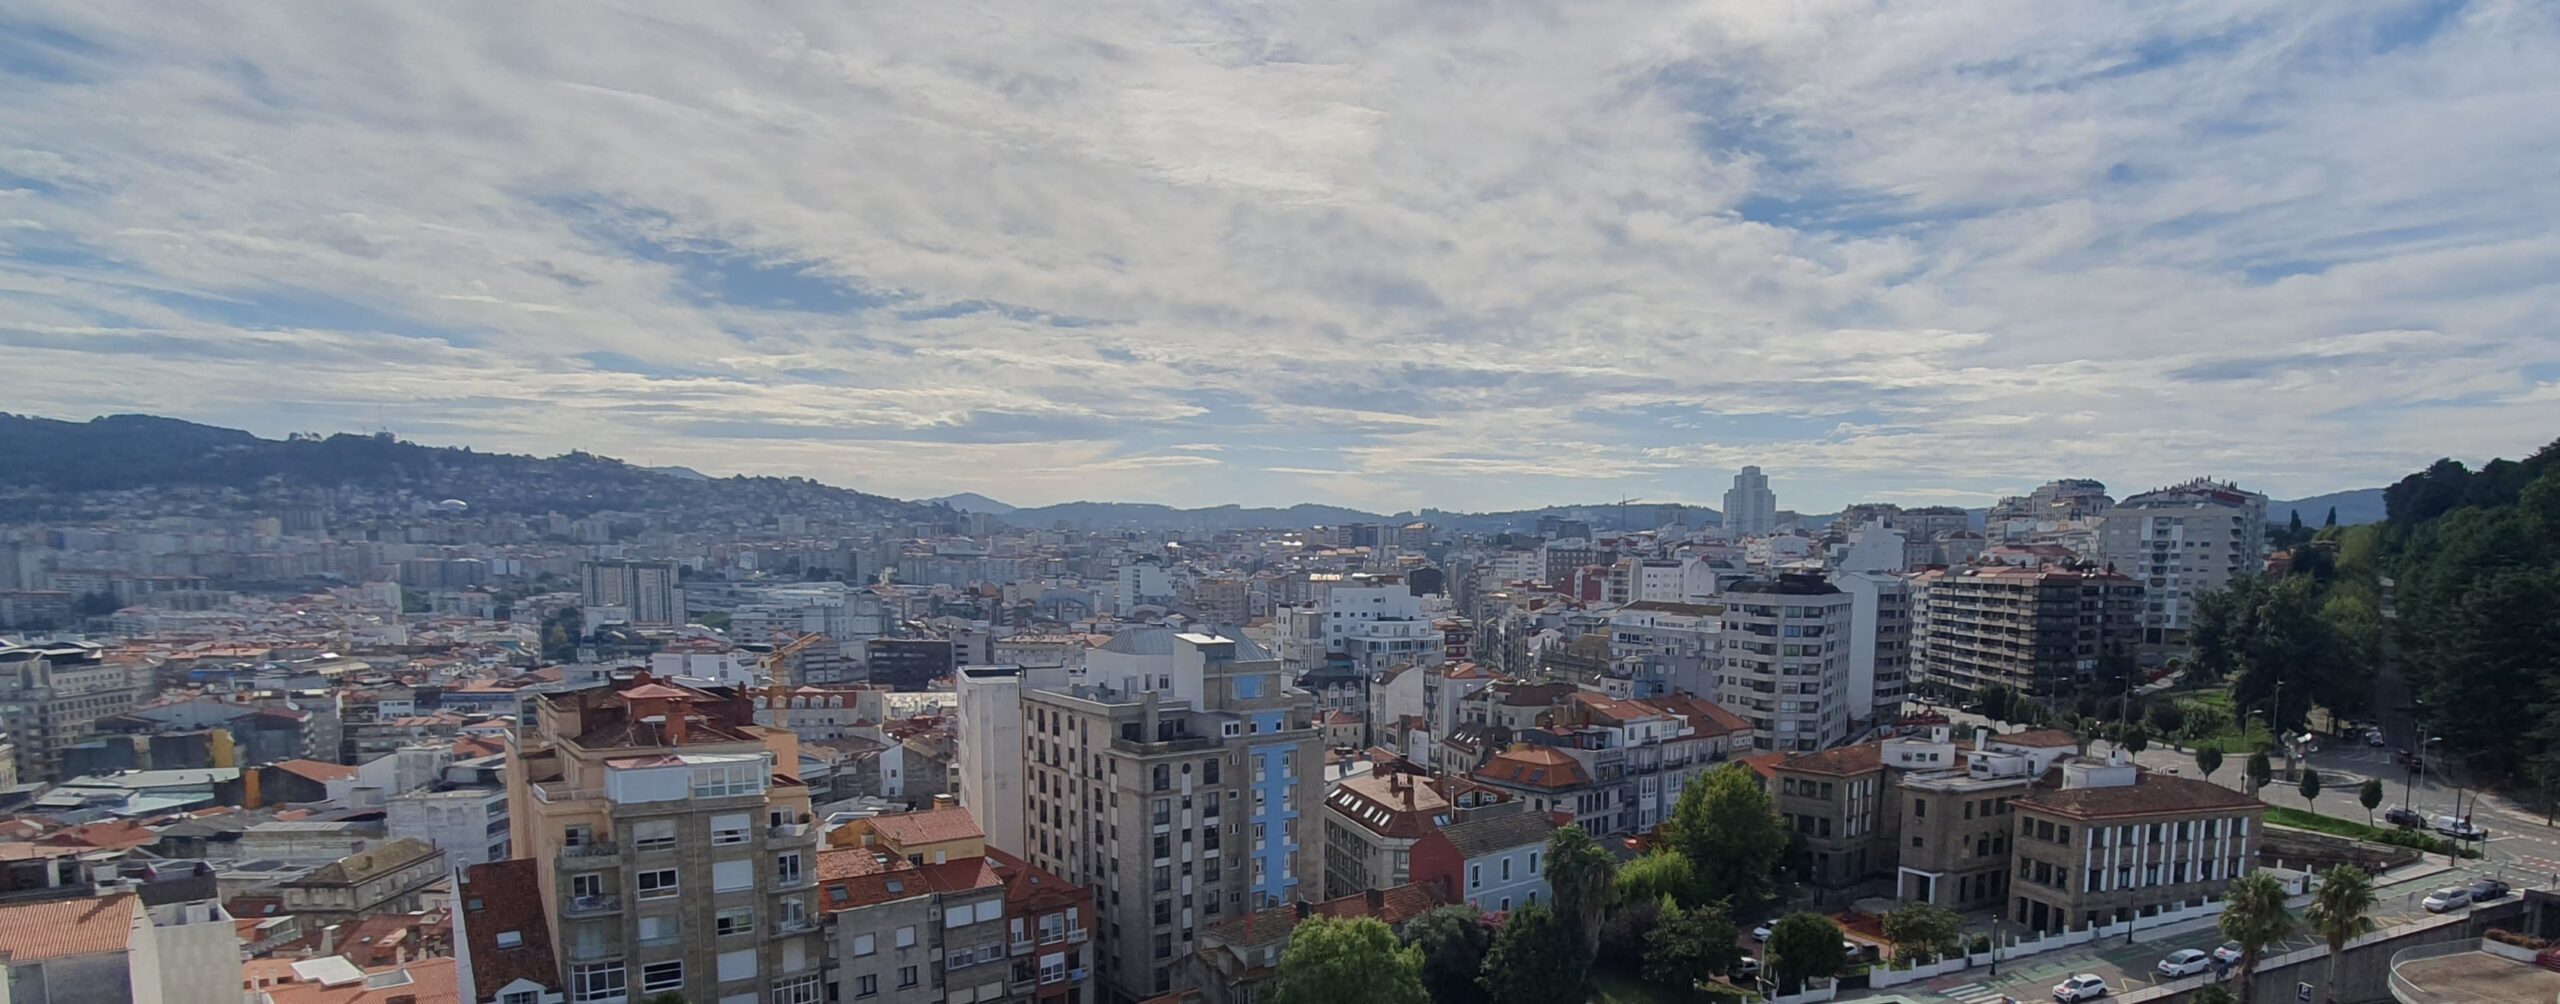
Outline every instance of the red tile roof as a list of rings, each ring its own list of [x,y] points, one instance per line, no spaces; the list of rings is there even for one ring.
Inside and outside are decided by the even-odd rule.
[[[87,824],[63,829],[39,839],[38,843],[59,846],[73,846],[106,849],[128,849],[154,843],[159,839],[157,832],[128,819]]]
[[[2077,740],[2068,733],[2055,729],[2031,729],[2012,733],[1991,735],[1990,741],[1996,744],[2004,744],[2032,748],[2077,748]]]
[[[1779,769],[1792,772],[1846,775],[1881,769],[1881,743],[1870,742],[1800,755],[1786,759],[1779,764]]]
[[[132,932],[148,921],[141,918],[138,898],[130,892],[101,897],[74,899],[0,907],[0,954],[13,964],[128,950]]]
[[[319,783],[323,783],[355,777],[358,772],[356,767],[304,759],[294,759],[274,763],[272,767]]]
[[[1674,694],[1645,699],[1644,702],[1685,717],[1698,736],[1728,735],[1750,730],[1748,721],[1712,702],[1692,695]]]
[[[463,873],[455,898],[464,913],[462,920],[473,961],[474,1000],[496,1000],[500,989],[519,979],[529,980],[548,989],[558,989],[558,972],[548,933],[547,914],[539,883],[541,865],[533,859],[523,858],[471,865]],[[514,947],[500,947],[498,935],[514,931],[520,940]]]
[[[312,982],[274,985],[263,990],[271,1004],[385,1004],[397,998],[411,998],[418,1004],[460,1004],[456,961],[451,958],[429,958],[398,965],[364,970],[367,979],[333,986]],[[369,985],[377,980],[388,980],[395,973],[405,975],[406,981],[379,987]]]
[[[1500,753],[1473,773],[1478,779],[1494,783],[1553,789],[1571,788],[1589,783],[1589,777],[1580,764],[1568,755],[1549,747],[1525,746]]]
[[[886,815],[873,818],[870,822],[871,829],[884,841],[901,846],[938,843],[984,837],[983,830],[965,807],[951,807],[918,812]]]
[[[2083,819],[2087,818],[2262,810],[2265,805],[2249,795],[2205,780],[2140,770],[2135,784],[2106,787],[2062,788],[2035,788],[2012,802],[2018,809]]]

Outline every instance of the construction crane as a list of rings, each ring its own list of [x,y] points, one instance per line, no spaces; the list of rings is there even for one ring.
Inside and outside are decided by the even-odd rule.
[[[788,659],[823,639],[825,635],[817,633],[806,633],[779,647],[762,659],[760,666],[763,677],[762,683],[767,686],[781,686],[785,682],[780,671]]]

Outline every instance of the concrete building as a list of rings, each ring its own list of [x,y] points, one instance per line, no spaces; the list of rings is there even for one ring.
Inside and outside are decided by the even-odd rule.
[[[320,923],[332,923],[387,912],[411,912],[420,908],[427,887],[444,878],[449,871],[444,853],[420,839],[402,838],[387,840],[368,849],[347,856],[283,884],[280,890],[284,911]]]
[[[1429,777],[1412,770],[1382,767],[1379,771],[1341,781],[1327,794],[1323,811],[1324,889],[1327,899],[1371,888],[1383,889],[1410,883],[1409,851],[1426,833],[1455,819],[1457,802]]]
[[[1871,725],[1889,722],[1898,717],[1904,701],[1912,659],[1912,593],[1907,579],[1891,573],[1846,571],[1834,574],[1832,582],[1851,598],[1850,610],[1847,694],[1851,721]]]
[[[133,708],[141,689],[127,665],[107,660],[100,645],[74,642],[46,642],[0,647],[0,735],[6,735],[15,748],[17,777],[23,782],[49,782],[63,779],[59,767],[62,750],[90,736],[98,720]]]
[[[1087,999],[1089,922],[1093,892],[986,846],[967,810],[952,808],[855,821],[830,838],[835,848],[820,854],[821,882],[833,940],[827,999],[904,1004],[957,1001],[966,1004],[1081,1004]]]
[[[2134,579],[2115,572],[2046,566],[2022,567],[1995,564],[1927,571],[1913,578],[1918,684],[1945,700],[1967,700],[1994,683],[2040,699],[2064,694],[2099,670],[2107,659],[2121,659],[2130,671],[2145,591]]]
[[[985,844],[1018,856],[1025,852],[1022,691],[1025,685],[1054,688],[1066,685],[1067,671],[1062,667],[1026,669],[1010,665],[963,669],[958,676],[959,711],[955,753],[959,783],[958,798],[983,826]]]
[[[504,786],[468,786],[407,791],[386,799],[386,834],[392,838],[415,838],[443,851],[452,867],[459,868],[507,859],[512,830],[508,810],[509,796]]]
[[[1724,658],[1716,704],[1750,722],[1757,748],[1807,752],[1826,748],[1847,740],[1850,717],[1850,637],[1853,597],[1815,575],[1786,574],[1774,578],[1737,582],[1726,591],[1722,627]]]
[[[1116,993],[1144,999],[1173,989],[1176,963],[1195,948],[1195,932],[1223,918],[1301,899],[1321,882],[1320,836],[1310,819],[1322,795],[1323,748],[1309,696],[1292,688],[1278,659],[1241,660],[1238,641],[1214,635],[1181,634],[1175,644],[1204,668],[1199,704],[1102,684],[1025,691],[1026,855],[1033,865],[1098,890],[1098,977]]]
[[[674,687],[643,674],[613,685],[537,696],[536,717],[509,748],[507,767],[514,852],[542,863],[541,890],[571,1000],[590,1000],[673,991],[704,1001],[751,994],[774,1000],[817,1001],[825,948],[817,938],[815,835],[807,788],[796,775],[796,736],[753,723],[754,701],[739,690]]]
[[[2266,805],[2246,794],[2201,780],[2151,772],[2125,762],[2063,762],[2059,787],[2037,789],[2013,801],[2015,870],[2011,881],[2010,920],[2034,932],[2057,932],[2153,916],[2165,909],[2200,906],[2220,897],[2233,879],[2254,868]]]
[[[1777,505],[1775,496],[1760,468],[1754,465],[1743,467],[1734,478],[1732,486],[1724,495],[1723,524],[1728,537],[1758,536],[1772,533],[1776,528]]]
[[[587,608],[610,607],[628,609],[630,623],[640,626],[678,626],[685,622],[686,612],[676,563],[669,561],[588,560],[580,564],[582,599]]]
[[[2107,511],[2098,533],[2103,559],[2116,570],[2130,576],[2145,588],[2141,641],[2148,655],[2162,658],[2185,644],[2196,596],[2224,588],[2233,576],[2261,570],[2266,551],[2265,496],[2225,483],[2201,479],[2128,497]]]
[[[2024,795],[2053,763],[2076,748],[2067,741],[2061,743],[2007,740],[1978,729],[1972,749],[1962,753],[1962,767],[1919,768],[1900,774],[1899,779],[1896,899],[1923,902],[1963,912],[1981,908],[2004,909],[2009,887],[2014,800]]]

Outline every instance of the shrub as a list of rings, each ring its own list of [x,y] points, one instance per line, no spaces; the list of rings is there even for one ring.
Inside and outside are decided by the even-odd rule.
[[[2487,939],[2521,948],[2538,952],[2550,947],[2551,943],[2545,939],[2521,933],[2508,931],[2503,929],[2492,928],[2483,934]]]
[[[1989,952],[1992,946],[1989,936],[1985,934],[1976,934],[1971,939],[1967,947],[1968,954],[1981,954]]]

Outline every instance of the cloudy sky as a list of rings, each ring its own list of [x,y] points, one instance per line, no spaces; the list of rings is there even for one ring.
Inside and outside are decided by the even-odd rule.
[[[2560,6],[2543,0],[2296,2],[1717,2],[1152,4],[20,3],[0,10],[0,409],[68,418],[146,410],[265,433],[389,428],[419,441],[551,454],[575,447],[716,473],[792,473],[909,497],[972,489],[1021,505],[1075,499],[1501,508],[1626,496],[1714,503],[1739,464],[1767,467],[1784,505],[1816,511],[1859,499],[1980,503],[2055,476],[2099,476],[2121,491],[2212,473],[2283,497],[2385,483],[2432,457],[2526,453],[2560,431]]]

